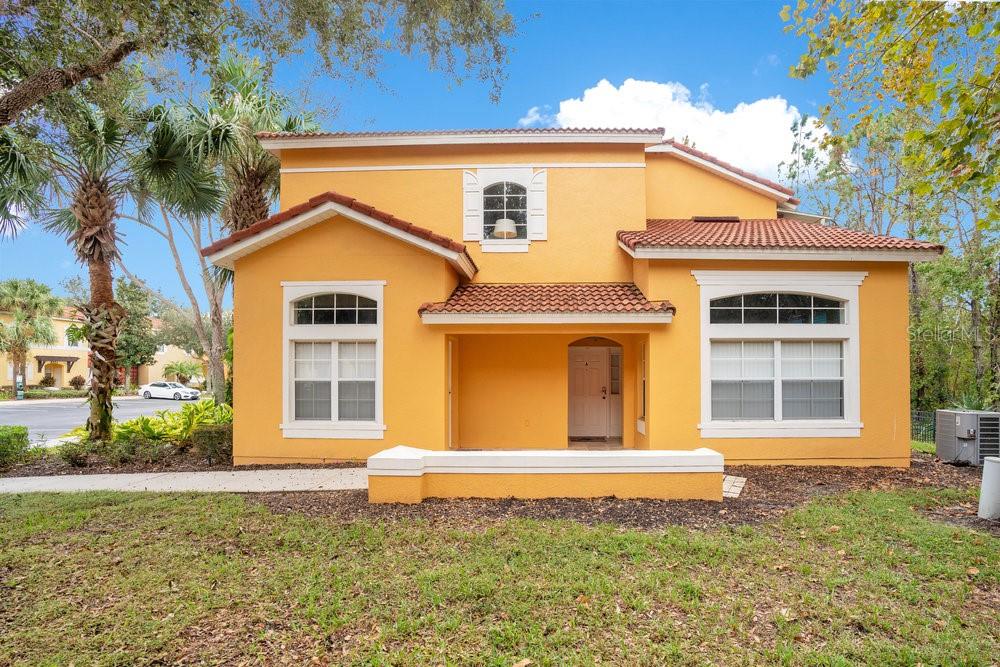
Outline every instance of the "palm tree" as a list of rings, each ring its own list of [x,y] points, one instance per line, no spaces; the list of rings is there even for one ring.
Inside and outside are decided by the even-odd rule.
[[[50,345],[56,343],[56,334],[51,320],[61,312],[62,303],[47,286],[30,279],[10,279],[0,283],[0,311],[10,314],[10,323],[0,322],[0,351],[4,352],[11,360],[15,378],[19,375],[26,378],[28,350],[34,345]]]
[[[47,180],[47,175],[38,154],[45,150],[40,144],[25,136],[13,128],[0,128],[0,241],[5,237],[12,237],[24,227],[26,217],[37,212],[43,204]]]
[[[271,204],[278,195],[280,163],[276,157],[263,149],[256,137],[257,133],[277,131],[309,131],[318,129],[318,125],[310,114],[293,115],[288,113],[293,104],[290,98],[271,89],[266,80],[264,69],[258,60],[236,56],[225,59],[213,70],[211,87],[203,107],[190,105],[190,135],[196,152],[210,162],[220,173],[225,189],[221,214],[223,224],[231,231],[239,231],[268,216]]]
[[[126,310],[114,300],[113,267],[120,258],[116,225],[121,203],[127,197],[137,198],[137,185],[132,173],[130,158],[135,148],[135,141],[143,126],[143,121],[135,117],[125,103],[113,113],[108,113],[88,103],[76,101],[66,122],[66,139],[52,151],[52,164],[71,200],[69,207],[49,209],[46,213],[45,227],[64,236],[88,271],[90,300],[77,306],[83,318],[82,334],[88,342],[91,352],[92,378],[89,397],[90,413],[86,426],[93,439],[106,439],[110,436],[112,417],[112,391],[117,367],[115,344]]]
[[[200,375],[203,370],[201,365],[193,361],[181,360],[168,363],[164,366],[163,371],[165,375],[173,375],[178,383],[185,384],[193,377]]]

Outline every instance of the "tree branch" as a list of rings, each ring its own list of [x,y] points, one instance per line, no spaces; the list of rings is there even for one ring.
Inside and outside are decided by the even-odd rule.
[[[115,68],[127,57],[141,48],[142,42],[138,40],[121,40],[111,46],[90,63],[72,65],[67,67],[51,67],[43,69],[27,77],[18,83],[0,98],[0,126],[6,126],[14,122],[19,115],[53,93],[68,89],[87,79],[103,76]]]

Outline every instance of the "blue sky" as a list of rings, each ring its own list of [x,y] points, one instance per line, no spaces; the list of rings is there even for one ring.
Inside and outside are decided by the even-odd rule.
[[[428,72],[425,61],[395,56],[386,58],[381,77],[384,88],[368,82],[313,80],[309,89],[312,104],[319,109],[338,109],[336,116],[322,118],[325,128],[343,130],[513,127],[533,119],[532,125],[564,124],[666,126],[672,136],[688,135],[697,146],[741,166],[774,177],[789,138],[787,128],[796,112],[812,115],[825,98],[830,83],[821,77],[803,81],[788,78],[788,69],[802,49],[801,41],[785,32],[778,16],[781,2],[610,2],[582,1],[508,2],[509,7],[522,23],[511,48],[508,76],[499,104],[490,102],[488,85],[472,80],[456,88],[441,73]],[[13,241],[0,241],[0,278],[31,277],[56,287],[60,281],[84,273],[63,241],[36,228],[30,228]],[[126,242],[123,253],[127,267],[164,293],[187,306],[166,248],[158,237],[124,220],[118,227]],[[276,84],[290,92],[299,90],[314,64],[307,53],[277,67]]]

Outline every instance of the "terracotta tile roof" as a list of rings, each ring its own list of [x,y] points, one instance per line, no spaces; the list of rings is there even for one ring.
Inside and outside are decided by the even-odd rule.
[[[647,219],[647,229],[637,231],[618,231],[618,240],[631,250],[637,247],[720,248],[781,248],[875,250],[931,250],[942,252],[943,246],[918,240],[876,235],[850,229],[788,219],[749,219],[733,221],[694,219]]]
[[[500,284],[475,283],[458,286],[445,302],[423,304],[419,309],[419,313],[604,313],[675,312],[674,306],[667,301],[648,301],[637,286],[631,283],[558,283],[536,284],[532,283]]]
[[[208,256],[316,208],[325,203],[335,203],[345,206],[395,228],[449,250],[460,253],[466,253],[466,246],[449,238],[422,227],[412,224],[357,200],[335,192],[330,191],[313,197],[307,201],[258,222],[243,230],[234,233],[202,249],[202,255]]]
[[[430,136],[446,134],[453,135],[470,135],[489,134],[502,135],[535,134],[569,135],[576,134],[616,134],[620,135],[662,133],[664,128],[485,128],[481,129],[431,130],[374,131],[348,132],[314,131],[310,132],[259,132],[256,136],[260,139],[303,137],[342,138],[370,138],[404,136]]]
[[[719,167],[787,195],[791,203],[798,203],[798,200],[793,197],[794,191],[786,186],[744,170],[709,154],[672,139],[665,139],[662,144],[668,145],[680,151],[709,162]]]

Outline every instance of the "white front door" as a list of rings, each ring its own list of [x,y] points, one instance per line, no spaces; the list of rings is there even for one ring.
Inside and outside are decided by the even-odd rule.
[[[608,349],[604,347],[569,347],[569,437],[599,437],[603,438],[608,436],[608,386]]]

